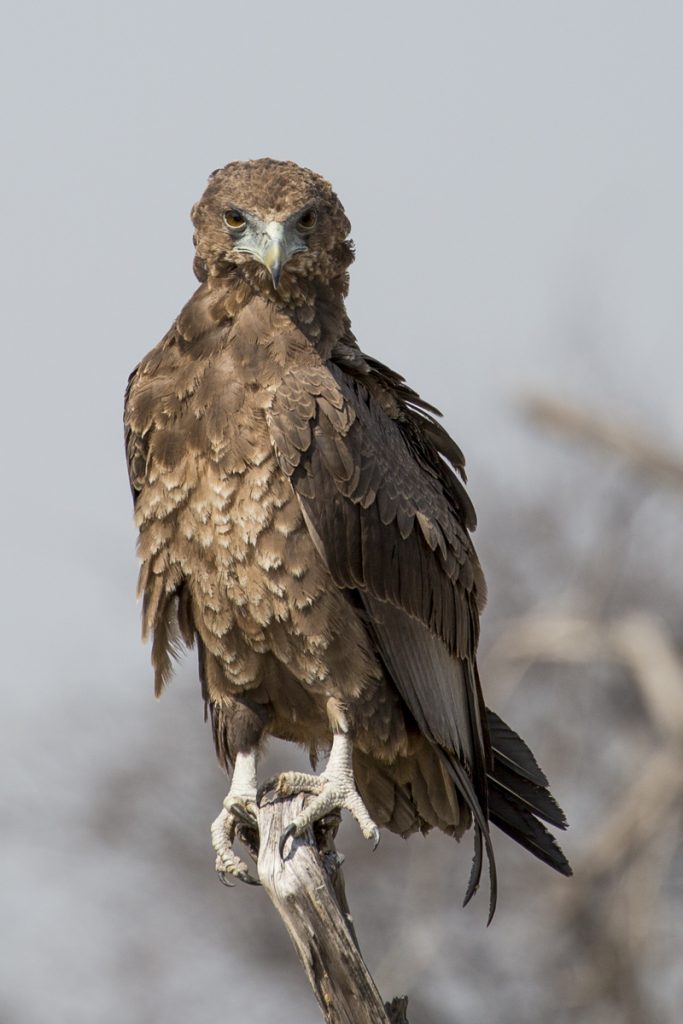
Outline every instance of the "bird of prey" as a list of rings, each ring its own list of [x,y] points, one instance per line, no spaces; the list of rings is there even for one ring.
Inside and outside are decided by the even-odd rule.
[[[346,808],[376,844],[381,826],[404,836],[437,828],[458,839],[473,825],[476,848],[465,903],[479,885],[486,850],[491,883],[491,914],[496,903],[496,881],[490,822],[559,872],[571,874],[566,858],[539,818],[562,829],[566,822],[534,757],[520,737],[484,704],[476,663],[479,618],[486,596],[484,577],[470,537],[476,514],[464,487],[464,457],[429,405],[396,372],[360,351],[344,306],[353,251],[345,210],[327,180],[291,162],[262,159],[231,163],[214,173],[192,214],[198,287],[160,343],[139,364],[129,378],[124,415],[128,466],[139,536],[143,631],[153,635],[152,654],[157,695],[168,680],[178,645],[197,646],[203,696],[210,713],[218,757],[233,774],[223,809],[211,828],[219,873],[249,881],[248,869],[232,848],[238,826],[256,807],[258,756],[269,734],[303,745],[312,752],[330,750],[322,774],[283,773],[277,782],[280,793],[308,792],[312,796],[287,833],[297,834],[331,812]]]

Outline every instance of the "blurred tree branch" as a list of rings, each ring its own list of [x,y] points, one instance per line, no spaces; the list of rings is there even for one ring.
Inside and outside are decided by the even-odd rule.
[[[572,603],[580,612],[544,609],[511,620],[497,639],[492,660],[508,664],[611,665],[640,696],[642,730],[649,736],[650,749],[636,746],[621,790],[591,830],[589,839],[575,863],[575,884],[558,898],[564,923],[560,928],[571,948],[557,979],[564,1005],[574,1013],[600,1014],[599,1006],[612,1005],[623,1024],[652,1024],[659,1016],[651,994],[643,985],[643,961],[650,947],[653,924],[661,914],[666,875],[679,843],[683,809],[683,656],[663,617],[643,608],[614,614],[594,603],[592,591],[597,581],[591,577]],[[582,445],[591,445],[626,462],[630,469],[664,486],[683,489],[683,457],[643,435],[637,427],[552,399],[532,395],[523,401],[523,410],[540,427],[557,431]],[[607,759],[619,726],[610,721],[602,726]],[[597,781],[601,760],[592,765],[591,776]]]
[[[640,429],[614,419],[599,415],[572,404],[536,395],[529,395],[522,399],[522,409],[529,418],[543,429],[552,429],[578,441],[595,445],[627,460],[636,469],[658,478],[661,483],[683,490],[683,455],[666,449],[655,440],[644,435]]]

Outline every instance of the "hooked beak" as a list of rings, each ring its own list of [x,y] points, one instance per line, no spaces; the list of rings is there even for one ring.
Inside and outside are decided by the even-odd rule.
[[[287,255],[285,242],[284,225],[276,222],[271,222],[265,227],[268,240],[262,252],[262,261],[270,273],[274,288],[278,288],[283,267],[287,259]]]
[[[274,221],[264,222],[254,217],[249,217],[247,229],[235,247],[237,251],[249,253],[267,268],[270,274],[274,288],[278,289],[284,265],[297,253],[304,251],[307,247],[291,223]]]

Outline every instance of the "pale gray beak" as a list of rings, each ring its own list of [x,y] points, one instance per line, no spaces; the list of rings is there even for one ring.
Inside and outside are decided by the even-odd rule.
[[[261,257],[263,263],[270,272],[274,288],[278,288],[283,267],[288,257],[287,251],[285,225],[278,222],[270,222],[266,227],[266,235],[268,240]]]
[[[275,290],[279,285],[283,268],[290,258],[298,252],[306,250],[307,246],[298,232],[294,223],[274,221],[266,223],[250,215],[247,220],[247,229],[235,247],[238,251],[250,253],[269,270]]]

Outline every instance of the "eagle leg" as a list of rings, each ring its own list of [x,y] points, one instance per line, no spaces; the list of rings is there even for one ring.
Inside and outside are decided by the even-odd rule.
[[[279,775],[275,786],[277,794],[289,796],[302,792],[315,794],[315,797],[282,833],[279,844],[280,856],[284,855],[285,844],[288,838],[301,835],[303,831],[332,812],[347,809],[356,820],[365,838],[373,842],[373,849],[377,848],[380,838],[379,829],[371,817],[361,798],[356,786],[352,765],[353,743],[346,733],[337,731],[334,735],[330,756],[325,770],[318,776],[297,772],[286,772]]]
[[[241,753],[236,755],[230,790],[223,803],[223,809],[211,826],[212,845],[217,854],[216,863],[216,870],[223,884],[231,886],[230,876],[249,884],[258,885],[261,883],[251,875],[245,862],[234,852],[233,845],[236,837],[244,838],[248,845],[252,845],[244,835],[245,832],[257,832],[256,805],[256,784],[257,750]]]

